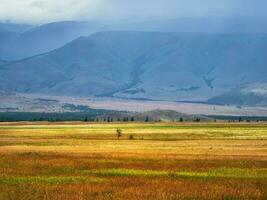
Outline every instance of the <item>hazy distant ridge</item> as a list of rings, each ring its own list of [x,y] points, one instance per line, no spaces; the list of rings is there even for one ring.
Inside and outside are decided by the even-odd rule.
[[[121,31],[99,32],[88,37],[82,37],[54,51],[10,64],[0,71],[0,90],[28,93],[39,93],[86,97],[91,96],[113,97],[181,101],[187,100],[194,101],[203,101],[222,94],[242,85],[252,83],[266,83],[267,67],[266,69],[267,34],[224,34],[168,33]]]

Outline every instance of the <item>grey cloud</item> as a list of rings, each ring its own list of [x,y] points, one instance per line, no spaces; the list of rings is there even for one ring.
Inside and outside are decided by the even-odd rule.
[[[267,6],[267,0],[182,0],[22,0],[0,0],[0,21],[7,21],[29,23],[37,24],[65,20],[121,20],[132,19],[139,20],[172,18],[209,16],[230,16],[235,15],[240,16],[267,17],[265,10]]]

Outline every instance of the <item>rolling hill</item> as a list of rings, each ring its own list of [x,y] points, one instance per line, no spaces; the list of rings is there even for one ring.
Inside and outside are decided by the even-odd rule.
[[[196,121],[212,121],[212,118],[207,117],[200,115],[192,115],[186,114],[171,110],[161,110],[157,109],[159,110],[155,110],[143,112],[112,112],[103,114],[98,116],[98,119],[102,121],[105,120],[118,121],[142,121],[140,122],[149,121],[153,121],[151,122],[158,121],[162,121],[169,122],[173,121],[177,122],[182,121],[191,121],[189,122]]]
[[[174,101],[204,101],[230,91],[238,86],[253,83],[266,83],[267,67],[266,69],[267,34],[225,34],[181,33],[140,32],[128,31],[111,31],[97,33],[87,37],[83,37],[71,42],[63,47],[48,53],[15,62],[0,70],[0,90],[27,93],[39,93],[53,95],[88,97],[113,97],[137,99],[169,100]]]

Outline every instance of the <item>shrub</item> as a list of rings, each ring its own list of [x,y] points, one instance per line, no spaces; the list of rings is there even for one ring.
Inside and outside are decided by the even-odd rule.
[[[118,141],[122,135],[122,133],[121,129],[118,128],[116,131],[117,137]]]
[[[134,135],[130,134],[132,135],[129,135],[129,140],[133,140],[134,139]]]

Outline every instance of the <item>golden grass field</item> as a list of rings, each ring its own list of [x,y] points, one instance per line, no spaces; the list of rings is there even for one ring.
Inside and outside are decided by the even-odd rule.
[[[92,199],[136,200],[143,199],[159,200],[190,199],[221,199],[225,200],[236,199],[267,199],[267,124],[260,123],[256,124],[200,123],[114,123],[107,124],[80,123],[0,123],[0,200],[14,199],[18,200],[43,199],[67,200]],[[122,138],[118,140],[115,133],[117,128],[122,129]]]

